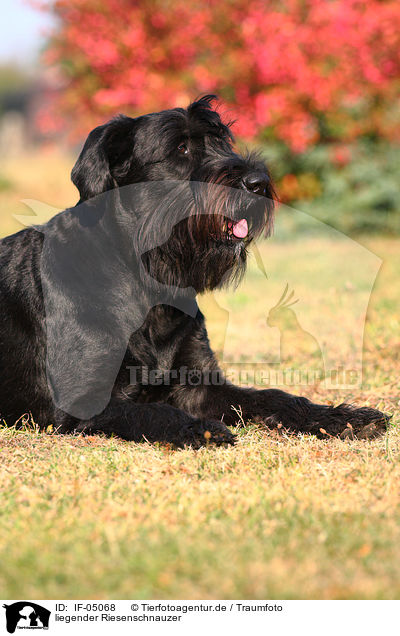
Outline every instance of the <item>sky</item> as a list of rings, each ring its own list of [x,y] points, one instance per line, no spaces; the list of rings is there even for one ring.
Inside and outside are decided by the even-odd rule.
[[[4,63],[10,61],[16,61],[23,65],[33,66],[37,60],[39,52],[44,42],[44,38],[43,31],[52,26],[52,20],[50,16],[29,6],[29,0],[0,0],[1,11],[0,28],[0,63]]]

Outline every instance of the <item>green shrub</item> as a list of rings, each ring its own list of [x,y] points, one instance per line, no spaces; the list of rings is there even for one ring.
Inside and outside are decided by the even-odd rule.
[[[277,191],[283,203],[303,211],[349,235],[376,232],[391,235],[400,233],[400,181],[399,177],[400,155],[400,147],[383,142],[365,141],[342,147],[331,145],[317,146],[302,155],[293,155],[283,144],[265,148],[265,152],[277,185]],[[307,225],[303,220],[298,220],[296,229],[300,230]],[[291,214],[283,207],[280,213],[284,216]],[[289,224],[296,226],[296,219]]]

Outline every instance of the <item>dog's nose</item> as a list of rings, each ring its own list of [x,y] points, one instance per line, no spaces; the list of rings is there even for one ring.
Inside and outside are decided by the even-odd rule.
[[[268,183],[268,176],[264,173],[252,173],[243,178],[243,183],[246,189],[250,192],[261,195],[265,194]]]

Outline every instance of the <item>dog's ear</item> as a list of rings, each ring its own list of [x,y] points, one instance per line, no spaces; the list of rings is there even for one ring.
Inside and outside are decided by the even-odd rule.
[[[118,182],[129,169],[132,158],[133,144],[133,135],[135,127],[135,119],[120,115],[107,123],[98,127],[91,131],[73,168],[71,174],[72,181],[79,191],[80,195],[80,203],[118,186]]]

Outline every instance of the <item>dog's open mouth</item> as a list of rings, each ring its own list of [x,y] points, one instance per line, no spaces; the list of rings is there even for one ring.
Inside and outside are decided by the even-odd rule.
[[[227,224],[227,232],[228,236],[235,237],[239,239],[243,239],[247,237],[248,233],[248,225],[247,220],[244,218],[236,222],[228,221]]]
[[[241,241],[247,238],[249,234],[249,229],[247,220],[243,218],[238,221],[233,221],[230,219],[225,219],[222,230],[222,234],[219,236],[215,236],[215,238],[231,241]]]

